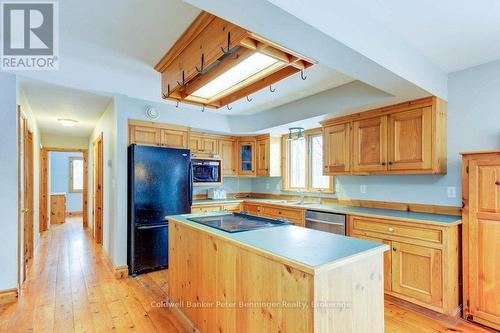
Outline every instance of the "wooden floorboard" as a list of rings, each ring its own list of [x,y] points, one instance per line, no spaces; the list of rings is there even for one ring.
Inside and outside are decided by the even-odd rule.
[[[146,274],[135,278],[115,279],[109,262],[101,247],[97,245],[83,228],[80,218],[68,218],[66,223],[54,226],[42,234],[28,273],[28,277],[20,293],[18,302],[0,306],[0,333],[23,332],[156,332],[177,333],[184,332],[183,326],[168,308],[154,305],[165,300],[168,293],[168,278],[166,270]],[[386,333],[444,333],[448,332],[477,333],[493,332],[464,321],[450,323],[429,317],[412,309],[404,308],[386,300],[385,309]]]

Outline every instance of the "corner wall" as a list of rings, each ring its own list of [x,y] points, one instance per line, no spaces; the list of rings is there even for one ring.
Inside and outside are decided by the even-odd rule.
[[[114,101],[111,101],[98,122],[91,135],[88,139],[88,174],[88,225],[92,227],[93,219],[93,152],[92,145],[101,134],[103,138],[103,221],[103,247],[106,253],[113,258],[113,233],[111,232],[116,217],[114,213],[114,206],[115,190],[113,185],[115,177],[114,173],[116,125],[116,117],[114,105]]]
[[[2,133],[2,143],[0,146],[0,155],[2,162],[0,165],[0,199],[2,211],[2,217],[0,220],[0,244],[2,244],[2,249],[0,252],[0,291],[13,288],[17,288],[18,282],[18,173],[18,167],[17,163],[18,157],[17,128],[17,82],[16,75],[0,72],[0,133]]]

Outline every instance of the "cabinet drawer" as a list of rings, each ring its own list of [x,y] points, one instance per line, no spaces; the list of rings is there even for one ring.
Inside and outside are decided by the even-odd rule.
[[[262,214],[266,215],[270,215],[278,217],[280,217],[292,220],[301,220],[303,214],[302,210],[289,209],[276,207],[271,207],[266,206],[262,207]]]
[[[360,217],[352,216],[352,221],[351,226],[353,232],[371,232],[408,238],[426,241],[436,243],[442,243],[442,231],[440,230],[420,227],[414,227],[391,223],[386,220],[382,220]]]
[[[229,204],[223,204],[222,206],[222,210],[226,212],[240,212],[241,210],[241,204],[239,203],[231,203]]]
[[[191,210],[191,213],[201,213],[214,212],[218,212],[222,210],[222,209],[221,205],[212,205],[208,206],[193,206]]]
[[[259,215],[260,211],[261,211],[261,207],[259,204],[255,204],[245,203],[243,206],[243,211],[247,212],[248,214],[255,215]]]

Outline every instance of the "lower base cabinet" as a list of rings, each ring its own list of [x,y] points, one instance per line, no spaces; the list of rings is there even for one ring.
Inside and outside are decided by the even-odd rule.
[[[459,268],[458,251],[459,225],[444,226],[410,223],[397,220],[390,220],[370,218],[351,215],[349,219],[348,232],[349,236],[385,243],[392,249],[384,254],[384,289],[387,294],[453,317],[459,316]]]
[[[198,213],[219,212],[240,212],[241,210],[241,203],[227,203],[225,204],[212,204],[196,205],[192,206],[191,211],[191,213]]]

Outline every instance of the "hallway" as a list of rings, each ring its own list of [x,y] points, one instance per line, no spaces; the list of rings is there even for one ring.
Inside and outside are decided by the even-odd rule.
[[[152,302],[166,298],[166,271],[157,272],[131,279],[116,280],[113,275],[110,264],[100,246],[96,245],[82,227],[81,219],[68,219],[65,224],[52,226],[50,230],[42,234],[25,286],[22,290],[17,303],[0,306],[0,332],[112,332],[182,332],[183,328],[168,309],[151,307]]]
[[[0,333],[25,332],[59,332],[63,333],[76,332],[184,332],[182,325],[167,308],[153,307],[154,303],[167,298],[167,270],[141,275],[135,279],[129,278],[116,280],[113,275],[110,263],[106,258],[101,247],[96,244],[83,229],[80,218],[69,218],[65,224],[51,226],[50,230],[42,234],[25,286],[22,290],[18,302],[13,304],[0,306]],[[400,307],[386,300],[385,309],[386,333],[432,333],[441,332],[486,333],[490,331],[462,321],[452,325],[425,316],[409,309]]]

